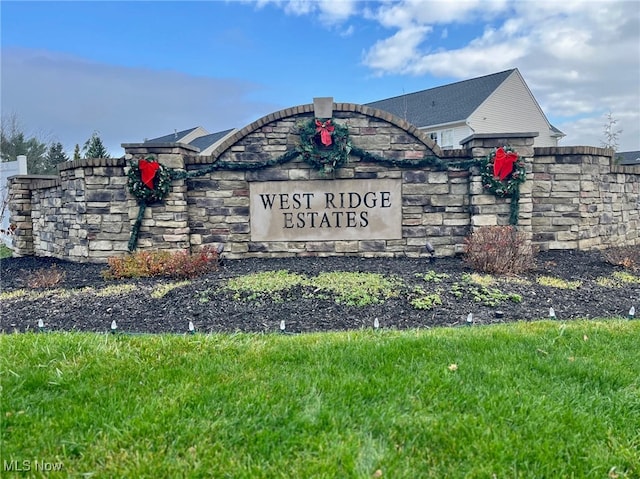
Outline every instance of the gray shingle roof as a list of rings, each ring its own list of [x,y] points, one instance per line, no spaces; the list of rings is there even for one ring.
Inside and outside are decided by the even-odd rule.
[[[146,143],[167,143],[178,142],[182,138],[193,131],[199,127],[194,127],[189,129],[178,132],[173,133],[156,138],[151,139],[144,142]]]
[[[630,151],[626,152],[616,152],[615,157],[620,159],[619,162],[620,165],[640,165],[640,151]]]
[[[215,143],[234,130],[234,128],[214,133],[202,136],[193,140],[188,144],[198,147],[202,151]]]
[[[458,82],[413,93],[398,96],[365,104],[368,106],[386,111],[406,120],[419,128],[429,126],[466,120],[498,87],[515,69]]]

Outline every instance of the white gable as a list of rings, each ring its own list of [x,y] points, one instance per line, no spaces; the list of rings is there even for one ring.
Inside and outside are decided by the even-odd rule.
[[[538,147],[547,146],[557,146],[557,138],[553,137],[549,122],[518,71],[514,71],[478,108],[466,121],[474,133],[504,133],[527,132],[538,132],[538,137],[535,138],[534,146]]]

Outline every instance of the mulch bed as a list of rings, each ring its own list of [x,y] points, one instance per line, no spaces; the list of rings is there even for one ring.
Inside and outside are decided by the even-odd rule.
[[[55,266],[66,274],[63,280],[57,287],[67,291],[44,294],[38,299],[19,297],[0,300],[0,331],[8,333],[36,330],[40,318],[49,331],[109,331],[112,321],[116,320],[119,331],[137,333],[185,333],[191,320],[199,332],[277,332],[282,319],[288,332],[304,332],[372,328],[376,317],[381,328],[429,328],[437,326],[464,326],[469,313],[473,313],[474,324],[479,325],[520,320],[530,321],[547,318],[551,306],[559,319],[626,317],[631,306],[640,311],[640,283],[626,282],[613,287],[600,286],[595,281],[600,277],[610,277],[614,272],[626,270],[606,262],[598,252],[555,251],[537,254],[535,269],[518,277],[527,281],[499,280],[497,286],[502,292],[522,295],[522,302],[504,301],[498,306],[487,306],[474,300],[469,293],[458,299],[451,292],[451,286],[472,270],[458,257],[436,259],[432,264],[426,259],[366,259],[353,257],[226,260],[218,271],[193,279],[189,285],[174,289],[161,299],[152,298],[150,294],[156,285],[173,281],[165,278],[152,278],[108,281],[101,278],[102,264],[79,264],[48,258],[13,258],[0,261],[0,271],[3,293],[27,288],[28,276],[37,270]],[[312,276],[324,271],[346,271],[371,272],[397,276],[403,280],[404,290],[398,298],[387,299],[383,304],[360,307],[337,304],[333,298],[323,299],[302,294],[301,290],[294,290],[282,301],[239,301],[219,289],[226,279],[254,272],[283,269]],[[440,290],[443,304],[428,310],[415,309],[409,302],[410,293],[416,285],[428,291]],[[535,278],[545,275],[583,283],[575,290],[538,285]],[[123,284],[136,286],[130,292],[99,295],[81,289],[91,287],[95,290]],[[437,284],[428,283],[415,275],[430,270],[450,275]],[[503,317],[497,317],[496,310],[502,311]]]

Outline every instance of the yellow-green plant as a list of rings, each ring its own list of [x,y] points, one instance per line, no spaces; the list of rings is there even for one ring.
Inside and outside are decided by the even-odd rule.
[[[548,276],[541,276],[536,278],[537,283],[543,286],[551,287],[561,289],[566,289],[573,290],[577,289],[582,285],[582,281],[578,280],[572,281],[568,281],[558,277]]]

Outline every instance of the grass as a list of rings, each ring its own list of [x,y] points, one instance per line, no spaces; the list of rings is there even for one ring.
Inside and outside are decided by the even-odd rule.
[[[8,247],[4,244],[0,242],[0,260],[2,259],[11,258],[13,254],[13,253],[12,249]]]
[[[256,335],[116,336],[84,333],[20,334],[0,335],[2,387],[1,424],[2,461],[40,460],[63,463],[64,471],[46,477],[99,477],[368,478],[375,474],[393,478],[419,478],[640,477],[640,363],[637,350],[640,321],[605,321],[520,323],[487,327],[406,331],[366,331],[301,335]]]

